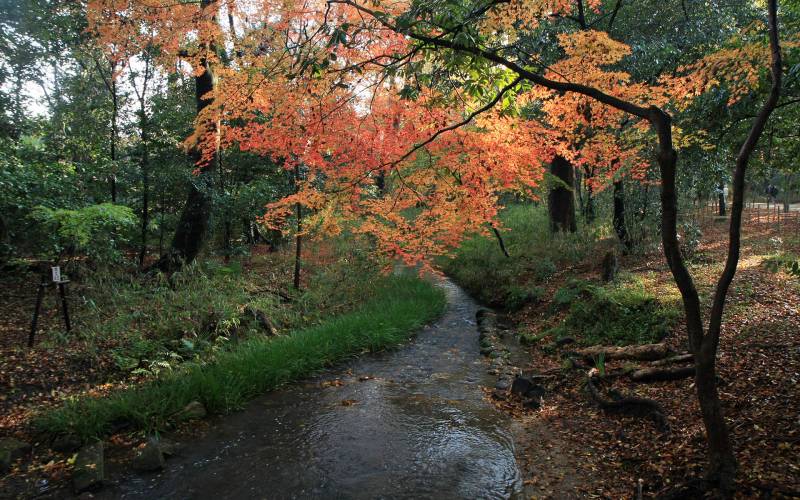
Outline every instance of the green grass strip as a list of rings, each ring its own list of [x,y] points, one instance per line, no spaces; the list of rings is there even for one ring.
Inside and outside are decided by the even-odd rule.
[[[34,428],[46,436],[74,435],[86,441],[105,437],[120,429],[151,431],[165,428],[173,416],[191,401],[201,401],[210,413],[222,414],[241,408],[246,401],[289,382],[309,375],[332,364],[367,351],[376,351],[395,346],[405,341],[418,329],[442,313],[446,302],[441,290],[428,283],[412,277],[391,277],[363,307],[353,312],[332,318],[320,325],[272,339],[251,339],[217,356],[213,362],[205,365],[192,364],[152,382],[101,398],[78,398],[67,401],[62,407],[44,412],[34,420]]]

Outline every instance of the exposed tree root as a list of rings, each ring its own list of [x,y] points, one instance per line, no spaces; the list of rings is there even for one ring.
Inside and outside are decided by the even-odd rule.
[[[661,430],[665,432],[669,431],[669,425],[663,410],[659,404],[653,400],[631,396],[623,396],[617,393],[610,394],[613,399],[606,399],[600,392],[596,385],[596,378],[590,370],[586,384],[591,399],[604,411],[608,413],[622,414],[648,418],[652,419]]]
[[[656,493],[653,497],[659,500],[680,500],[698,498],[705,498],[707,493],[716,487],[713,482],[700,478],[693,478],[684,483],[676,485],[672,485]]]

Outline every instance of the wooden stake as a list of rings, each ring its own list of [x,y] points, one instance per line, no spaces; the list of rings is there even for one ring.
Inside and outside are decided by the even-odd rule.
[[[36,303],[32,318],[31,325],[28,342],[28,347],[32,348],[34,344],[35,334],[37,327],[38,319],[46,285],[43,281],[38,287]]]

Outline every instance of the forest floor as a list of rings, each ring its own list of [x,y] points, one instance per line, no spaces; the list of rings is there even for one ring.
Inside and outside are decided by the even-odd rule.
[[[563,359],[552,347],[552,339],[545,336],[529,347],[530,361],[523,369],[535,373],[555,373],[559,375],[545,386],[549,389],[539,410],[524,410],[518,399],[496,403],[515,416],[518,424],[518,453],[528,495],[537,498],[635,498],[640,479],[645,498],[675,492],[677,487],[701,476],[706,461],[704,433],[692,379],[637,384],[623,376],[614,378],[612,384],[620,393],[654,400],[663,408],[670,430],[662,431],[649,419],[605,413],[589,399],[586,388],[587,370],[564,370]],[[772,272],[764,266],[765,261],[790,246],[797,256],[797,228],[766,223],[749,218],[745,221],[741,263],[728,297],[717,362],[722,402],[738,461],[738,498],[798,498],[800,491],[800,280],[783,272]],[[703,240],[691,266],[703,303],[707,306],[726,253],[727,223],[710,221],[703,226]],[[677,297],[677,290],[661,254],[622,257],[620,268],[645,283],[646,289],[657,297]],[[554,314],[549,299],[527,305],[510,316],[519,331],[533,339],[564,319],[564,313]],[[599,281],[601,255],[589,256],[583,264],[557,273],[544,283],[544,297],[552,297],[568,278],[578,277]],[[676,353],[687,352],[684,327],[681,319],[664,340]],[[629,371],[634,368],[630,362],[605,361],[605,373]],[[685,492],[676,498],[694,498],[693,493]]]
[[[68,308],[73,328],[71,334],[65,331],[60,300],[56,288],[47,287],[41,307],[33,348],[27,346],[39,279],[38,273],[23,268],[18,272],[6,273],[0,281],[0,376],[0,437],[22,433],[34,414],[47,408],[57,406],[72,397],[86,395],[99,396],[152,378],[152,373],[121,366],[115,357],[130,348],[131,338],[127,336],[97,335],[94,328],[88,333],[81,327],[98,327],[86,324],[98,319],[92,312],[99,300],[113,288],[96,290],[98,283],[82,283],[79,279],[67,285]],[[107,310],[104,315],[127,316],[132,309],[146,305],[141,303],[126,303],[124,310]],[[133,322],[122,326],[126,330],[134,330],[138,326]],[[147,336],[155,336],[155,332],[140,332]],[[147,313],[142,308],[138,314]]]

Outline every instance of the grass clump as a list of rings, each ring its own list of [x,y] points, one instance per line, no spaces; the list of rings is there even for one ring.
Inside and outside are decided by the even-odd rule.
[[[585,345],[601,344],[608,345],[626,345],[651,343],[660,341],[669,333],[676,324],[680,315],[679,303],[672,301],[664,302],[648,291],[640,280],[632,278],[623,282],[602,286],[596,285],[584,280],[571,280],[554,294],[552,306],[555,310],[567,308],[567,315],[561,323],[548,332],[557,338],[575,337],[578,342]]]
[[[362,307],[292,334],[271,339],[252,338],[229,350],[219,352],[211,361],[188,363],[145,384],[102,398],[84,398],[68,400],[64,407],[46,412],[35,419],[34,427],[46,436],[73,435],[85,441],[106,436],[121,429],[151,431],[164,428],[185,405],[192,401],[200,401],[210,413],[225,413],[239,408],[249,399],[359,353],[384,349],[405,341],[411,333],[441,313],[445,304],[444,294],[432,285],[412,277],[386,277],[372,289],[373,298]]]

